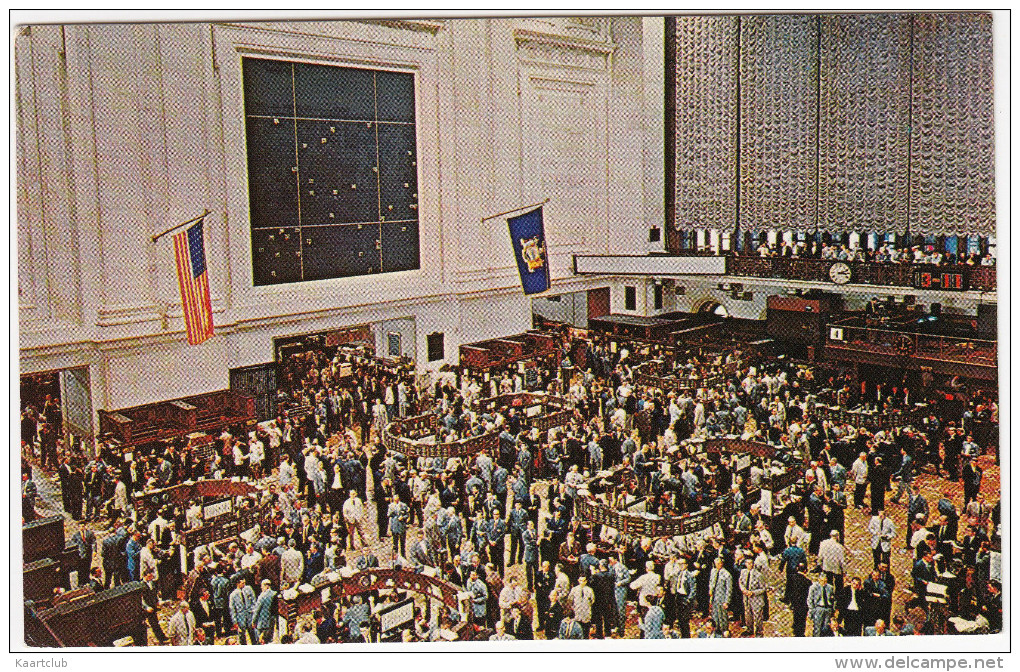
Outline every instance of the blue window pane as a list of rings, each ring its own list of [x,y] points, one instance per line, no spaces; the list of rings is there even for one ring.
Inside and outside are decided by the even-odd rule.
[[[945,237],[945,252],[955,255],[958,249],[958,237],[955,235],[951,235]]]
[[[295,90],[294,94],[297,116],[309,118],[322,118],[340,120],[376,121],[374,71],[342,67],[299,63],[294,66]]]
[[[298,224],[297,176],[294,171],[294,120],[283,120],[277,124],[270,118],[248,118],[246,131],[248,156],[250,220],[252,228],[290,226]]]
[[[405,73],[244,57],[243,72],[254,285],[264,285],[354,276],[420,268],[414,75]]]
[[[245,111],[246,115],[277,116],[294,116],[294,100],[292,84],[292,63],[277,60],[245,58],[242,62],[242,71]]]
[[[411,123],[415,123],[415,108],[414,75],[410,73],[379,71],[376,75],[376,96],[378,120],[383,121]]]

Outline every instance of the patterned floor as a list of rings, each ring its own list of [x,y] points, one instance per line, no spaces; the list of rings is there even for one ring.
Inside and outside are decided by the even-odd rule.
[[[888,503],[887,511],[898,529],[892,553],[892,570],[897,583],[893,600],[893,615],[904,613],[904,605],[912,595],[906,588],[911,585],[910,576],[912,553],[903,549],[906,523],[906,504],[904,500],[899,504]],[[850,507],[846,513],[846,542],[850,564],[847,579],[858,575],[865,579],[873,566],[867,529],[870,516]],[[773,571],[770,582],[771,619],[765,623],[765,637],[792,637],[792,615],[788,606],[779,601],[785,581],[784,572]],[[35,465],[33,471],[41,497],[36,508],[42,516],[62,514],[59,483],[55,476],[47,476]],[[950,490],[959,509],[963,506],[962,484],[924,473],[916,479],[932,508],[944,490]],[[990,506],[999,500],[1000,493],[1000,470],[990,455],[979,458],[984,476],[981,490]],[[371,547],[384,566],[392,560],[392,541],[388,538],[379,539],[376,534],[374,520],[364,528],[369,530]],[[625,632],[626,638],[641,638],[641,633],[637,626],[636,615],[631,606]],[[516,575],[524,585],[523,565],[515,565],[507,568],[507,575]],[[78,523],[65,515],[65,529],[68,539],[77,529]],[[411,527],[408,533],[408,545],[421,538],[421,528]],[[739,625],[735,623],[731,626],[730,636],[742,636]],[[161,619],[165,623],[173,611],[168,604]],[[102,538],[104,531],[101,527],[95,527],[98,537]],[[696,618],[692,622],[692,630],[703,622]],[[369,515],[375,517],[374,506],[368,506]],[[150,634],[150,644],[156,644],[155,638]],[[536,638],[542,638],[542,633],[536,633]],[[217,639],[217,644],[228,642]],[[96,564],[101,562],[97,555]]]

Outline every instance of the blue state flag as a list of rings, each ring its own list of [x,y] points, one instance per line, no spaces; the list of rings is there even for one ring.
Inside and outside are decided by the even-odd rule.
[[[550,289],[550,280],[548,258],[544,231],[543,210],[541,206],[531,211],[506,219],[524,293],[528,295],[540,293]]]

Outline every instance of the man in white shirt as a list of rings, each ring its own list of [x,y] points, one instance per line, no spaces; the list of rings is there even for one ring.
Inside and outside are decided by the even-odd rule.
[[[139,557],[139,575],[144,577],[147,573],[151,573],[154,580],[158,580],[158,562],[155,556],[155,538],[149,537],[140,552]]]
[[[486,451],[484,449],[480,451],[475,460],[475,466],[479,469],[481,478],[485,481],[487,488],[491,489],[491,483],[492,473],[494,466],[492,459],[488,456]]]
[[[818,560],[824,572],[828,575],[830,583],[838,593],[843,587],[843,579],[847,566],[845,548],[838,542],[839,534],[837,530],[831,530],[829,538],[820,543],[818,551]]]
[[[797,546],[806,547],[806,532],[798,525],[795,517],[790,516],[788,520],[788,524],[784,533],[784,541],[787,546]]]
[[[252,479],[259,480],[262,476],[262,464],[265,458],[265,450],[263,442],[257,436],[254,432],[251,435],[251,441],[249,447],[249,459],[251,470]]]
[[[652,560],[646,563],[646,572],[631,583],[630,587],[638,591],[638,602],[641,607],[648,608],[650,605],[648,601],[649,596],[658,594],[661,583],[661,578],[655,571],[655,564]]]
[[[575,620],[581,625],[585,638],[589,637],[593,614],[592,612],[595,601],[595,595],[593,590],[588,584],[588,577],[581,574],[578,578],[578,585],[572,588],[568,594],[567,601],[572,608]]]
[[[270,447],[275,454],[277,454],[283,437],[283,432],[277,425],[276,420],[271,420],[268,424],[265,430],[268,437]]]
[[[321,643],[315,632],[314,626],[308,625],[306,631],[302,632],[300,625],[297,633],[299,636],[295,642],[297,644],[308,644],[317,645]]]
[[[584,484],[584,478],[578,469],[578,465],[571,465],[570,471],[567,474],[564,480],[567,494],[573,499],[576,495],[577,488]]]
[[[149,523],[147,530],[150,537],[158,540],[162,535],[162,531],[168,526],[168,521],[162,516],[163,510],[160,509],[155,519]]]
[[[195,501],[187,510],[185,514],[186,518],[186,523],[189,529],[195,529],[202,526],[202,513],[200,505]]]
[[[516,577],[512,576],[507,579],[506,584],[501,591],[498,597],[499,606],[501,610],[501,618],[506,621],[509,617],[511,608],[515,605],[520,604],[526,599],[527,595],[519,585]]]
[[[180,602],[178,611],[170,618],[166,632],[172,646],[193,646],[196,626],[194,614],[190,610],[188,602]]]
[[[663,605],[667,622],[673,622],[676,616],[677,600],[677,594],[680,588],[679,583],[682,572],[685,566],[682,565],[678,557],[678,552],[674,551],[670,553],[670,559],[665,565],[663,570],[662,581],[666,591],[665,597]]]
[[[382,433],[385,427],[389,422],[389,414],[386,406],[380,399],[376,399],[375,403],[372,408],[372,414],[375,421],[375,425],[378,436],[382,436]]]
[[[113,507],[120,515],[124,516],[128,515],[128,508],[129,504],[128,500],[126,483],[117,471],[117,480],[114,491],[113,500]]]
[[[916,517],[917,524],[917,528],[911,536],[910,545],[909,543],[911,549],[916,549],[921,542],[926,540],[931,533],[923,524],[923,514],[918,513]]]
[[[823,491],[829,491],[828,479],[825,471],[817,461],[811,461],[811,470],[813,474],[814,472],[816,485],[822,488]]]
[[[611,424],[615,427],[621,429],[625,428],[627,417],[626,410],[622,407],[618,407],[613,413],[611,417]]]
[[[351,550],[355,550],[355,543],[354,536],[356,532],[360,538],[363,546],[368,545],[363,529],[363,521],[365,513],[365,508],[364,503],[357,495],[356,490],[351,490],[348,498],[344,503],[342,509],[343,517],[348,530],[348,538],[351,545]]]
[[[885,515],[884,511],[880,510],[870,520],[868,529],[871,536],[871,545],[873,552],[874,567],[878,567],[881,562],[889,563],[892,539],[895,535],[895,526],[892,520]]]
[[[405,417],[408,413],[408,387],[405,380],[401,380],[397,387],[397,393],[398,409],[400,417]]]
[[[670,417],[670,425],[672,426],[681,415],[681,410],[676,401],[675,393],[670,393],[670,401],[668,409]]]
[[[766,552],[771,555],[775,546],[774,540],[764,521],[759,519],[756,524],[756,534]]]
[[[294,467],[291,463],[288,455],[284,455],[281,459],[278,476],[278,482],[281,489],[293,482],[295,475]]]
[[[503,620],[496,621],[495,633],[489,636],[489,641],[512,641],[517,640],[515,636],[506,632],[506,627]]]
[[[854,504],[855,508],[862,508],[864,505],[864,497],[867,489],[868,481],[868,468],[867,455],[865,452],[861,452],[858,459],[853,462],[850,472],[850,475],[854,482]]]
[[[257,552],[252,544],[248,544],[246,548],[246,552],[241,559],[241,568],[244,570],[257,565],[262,558],[261,554]]]
[[[280,572],[281,570],[280,583],[281,587],[295,585],[301,582],[304,571],[304,558],[300,551],[296,550],[296,540],[292,539],[288,543],[288,549],[281,555],[280,562]]]
[[[671,425],[665,430],[663,437],[663,445],[666,450],[670,452],[677,444],[677,436]]]

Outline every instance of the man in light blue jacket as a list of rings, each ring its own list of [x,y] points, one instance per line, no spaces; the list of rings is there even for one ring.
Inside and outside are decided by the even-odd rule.
[[[274,632],[277,614],[276,603],[276,592],[272,590],[270,580],[266,579],[261,582],[262,591],[255,602],[252,613],[252,624],[258,634],[260,643],[268,643],[272,641]]]
[[[244,644],[249,642],[253,644],[258,643],[253,626],[253,614],[256,597],[252,588],[246,585],[246,579],[242,578],[237,581],[237,587],[229,596],[229,611],[232,621],[238,632],[239,643]]]
[[[622,637],[624,632],[624,628],[626,621],[626,601],[631,580],[631,573],[628,567],[614,556],[610,556],[609,561],[609,569],[613,573],[615,580],[615,588],[614,588],[616,604],[618,615],[617,621],[618,625],[618,634]]]

